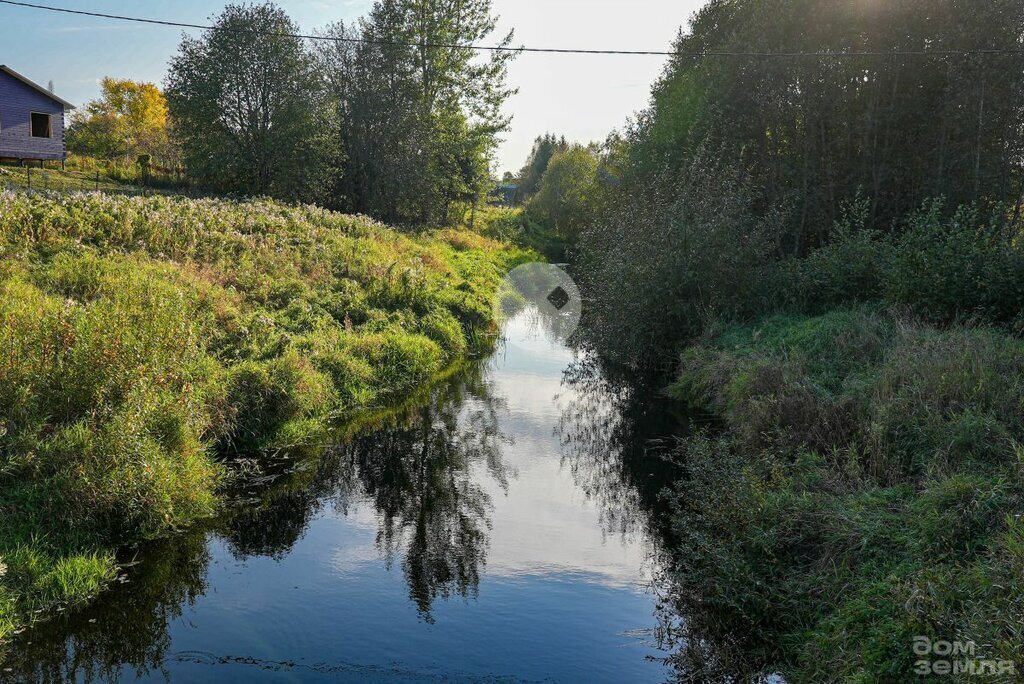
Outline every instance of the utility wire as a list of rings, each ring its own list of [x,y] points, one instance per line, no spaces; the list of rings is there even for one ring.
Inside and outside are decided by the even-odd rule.
[[[784,52],[762,51],[703,51],[697,52],[622,50],[605,50],[558,48],[514,47],[503,45],[412,43],[381,41],[362,38],[260,31],[258,35],[293,38],[317,41],[365,44],[374,44],[447,49],[469,49],[479,51],[597,55],[680,56],[702,57],[709,56],[729,56],[758,58],[789,57],[832,58],[906,56],[964,56],[998,54],[1024,54],[1024,48],[1010,49],[914,50],[868,51],[806,51]],[[138,23],[198,30],[231,31],[222,27],[101,13],[11,0],[0,0],[0,4],[67,14]],[[251,35],[253,31],[239,30]]]

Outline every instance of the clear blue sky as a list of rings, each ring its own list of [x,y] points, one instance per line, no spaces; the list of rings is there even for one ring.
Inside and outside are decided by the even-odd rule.
[[[520,168],[536,136],[549,130],[580,142],[603,139],[612,128],[618,127],[646,102],[649,89],[665,60],[657,57],[591,56],[523,54],[510,69],[510,82],[521,90],[506,106],[514,121],[497,158],[500,171]],[[52,78],[58,94],[78,105],[98,95],[98,82],[104,75],[161,83],[182,35],[180,29],[124,23],[0,5],[0,62],[45,85]],[[668,49],[673,38],[702,0],[494,0],[504,30],[515,27],[517,44],[539,47],[566,47],[595,49]],[[225,5],[219,0],[176,0],[162,3],[125,0],[37,0],[43,4],[107,13],[204,24]],[[373,0],[278,0],[305,32],[341,19],[350,21],[368,12]]]

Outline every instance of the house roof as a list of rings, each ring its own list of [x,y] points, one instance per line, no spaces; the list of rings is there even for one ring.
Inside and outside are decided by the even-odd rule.
[[[0,72],[6,73],[13,78],[21,82],[49,98],[61,104],[66,108],[74,109],[75,106],[34,82],[5,65],[0,64]]]

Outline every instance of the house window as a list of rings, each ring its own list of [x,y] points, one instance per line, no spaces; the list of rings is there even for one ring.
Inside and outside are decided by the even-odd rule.
[[[32,112],[31,115],[31,136],[38,138],[52,138],[51,116],[48,114]]]

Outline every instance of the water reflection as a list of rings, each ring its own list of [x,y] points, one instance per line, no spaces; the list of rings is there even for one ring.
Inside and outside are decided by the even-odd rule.
[[[57,616],[40,628],[27,632],[17,641],[5,647],[0,645],[1,680],[23,682],[116,682],[125,679],[137,679],[156,673],[169,677],[164,665],[172,645],[167,628],[170,621],[181,616],[184,607],[190,605],[205,592],[209,557],[204,533],[195,531],[166,542],[152,545],[146,552],[147,561],[131,568],[123,580],[131,579],[126,583],[119,583],[86,612]]]
[[[663,524],[664,501],[660,495],[662,487],[677,478],[676,464],[665,457],[682,422],[671,411],[667,401],[657,399],[657,389],[602,363],[593,355],[585,353],[565,371],[565,386],[570,391],[558,427],[563,462],[571,471],[578,486],[600,504],[603,524],[609,533],[632,534],[639,531],[661,537],[669,530]]]
[[[342,501],[365,497],[373,501],[380,523],[375,542],[389,565],[399,558],[410,595],[424,619],[431,621],[431,604],[438,597],[475,595],[487,554],[492,500],[481,484],[474,465],[480,465],[503,488],[507,488],[510,472],[502,463],[502,446],[508,440],[499,427],[503,402],[490,395],[480,366],[456,383],[451,383],[428,404],[412,412],[406,420],[367,436],[361,437],[339,448],[340,472],[344,472]]]
[[[177,678],[227,680],[225,668],[250,667],[235,678],[244,682],[254,671],[289,671],[297,681],[320,673],[400,679],[448,677],[453,666],[466,667],[471,676],[576,679],[586,671],[593,680],[661,680],[663,671],[645,660],[653,653],[653,604],[642,592],[659,560],[658,491],[669,478],[648,437],[670,432],[670,420],[585,357],[547,339],[544,328],[525,316],[491,360],[474,364],[405,406],[366,418],[364,429],[338,437],[338,445],[288,454],[264,464],[237,488],[235,504],[204,528],[136,550],[142,562],[126,571],[129,581],[78,614],[60,616],[16,639],[0,656],[14,681],[108,681]],[[480,610],[460,609],[454,597],[482,606]],[[395,596],[393,579],[399,575],[405,595]],[[409,623],[404,612],[413,605],[417,622]],[[484,583],[490,598],[476,600]]]
[[[376,545],[388,569],[398,561],[408,585],[409,595],[426,621],[431,621],[431,604],[439,597],[475,595],[486,560],[492,501],[480,482],[479,465],[501,488],[507,488],[511,472],[502,462],[502,445],[511,441],[501,431],[502,400],[490,394],[483,364],[477,364],[428,395],[425,403],[386,413],[371,422],[373,430],[317,454],[312,469],[290,473],[264,494],[261,505],[250,506],[226,522],[229,549],[238,557],[259,556],[282,557],[288,553],[316,514],[328,504],[345,515],[353,502],[372,502],[378,524]]]

